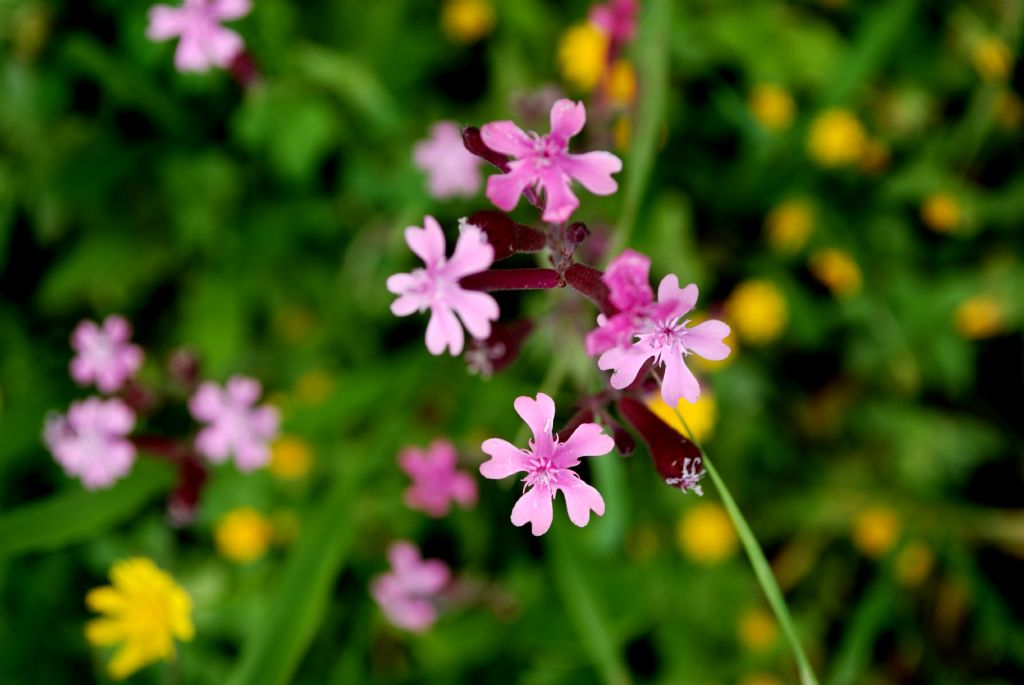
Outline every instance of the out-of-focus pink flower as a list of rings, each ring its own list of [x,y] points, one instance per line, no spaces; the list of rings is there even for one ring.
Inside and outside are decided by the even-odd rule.
[[[413,159],[416,166],[427,173],[427,183],[430,194],[437,199],[445,199],[456,196],[473,197],[479,190],[482,180],[480,169],[482,160],[468,151],[463,144],[462,134],[458,125],[450,121],[442,121],[434,124],[430,130],[430,137],[417,143],[413,150]]]
[[[692,403],[699,399],[700,385],[685,363],[684,358],[693,352],[709,360],[722,360],[730,354],[730,348],[722,341],[730,332],[729,326],[719,320],[709,320],[688,329],[689,320],[678,320],[694,308],[698,295],[697,285],[692,284],[680,289],[677,276],[668,275],[660,283],[658,293],[658,308],[665,307],[653,317],[645,318],[640,327],[629,333],[636,341],[627,347],[618,346],[604,352],[598,359],[598,367],[603,370],[614,370],[611,380],[612,388],[623,389],[633,382],[645,362],[650,359],[664,367],[664,376],[662,382],[662,399],[670,406],[674,406],[683,398]]]
[[[576,526],[584,527],[589,521],[591,511],[603,516],[605,505],[602,497],[596,489],[584,482],[572,468],[579,464],[581,457],[605,455],[614,448],[614,442],[597,423],[580,424],[565,442],[560,442],[553,432],[555,406],[551,397],[543,393],[537,393],[536,400],[524,395],[516,399],[514,405],[517,412],[534,434],[527,450],[521,449],[502,439],[492,438],[482,442],[482,451],[492,457],[480,466],[480,473],[488,479],[501,479],[519,472],[526,472],[524,492],[511,512],[511,522],[518,527],[531,522],[533,535],[543,535],[550,527],[553,517],[553,501],[558,491],[564,494],[569,518]]]
[[[244,49],[243,40],[237,33],[222,26],[220,22],[242,18],[251,11],[251,0],[185,0],[180,7],[156,5],[149,10],[149,22],[146,34],[151,40],[160,41],[176,37],[180,38],[175,55],[175,65],[180,72],[204,71],[212,66],[227,68]]]
[[[110,315],[104,320],[102,327],[93,321],[85,320],[78,324],[72,334],[71,343],[77,354],[70,362],[69,371],[72,379],[81,385],[95,384],[102,393],[112,393],[117,391],[140,369],[143,359],[143,352],[139,347],[130,343],[132,327],[126,319],[118,315]]]
[[[636,31],[636,18],[638,10],[638,4],[636,0],[610,0],[605,3],[593,6],[589,14],[589,20],[600,29],[614,41],[619,43],[628,42],[634,38]]]
[[[54,415],[48,419],[44,428],[43,440],[57,461],[68,475],[80,478],[86,488],[92,490],[109,486],[129,472],[135,460],[135,447],[126,437],[134,428],[135,416],[131,409],[119,399],[103,399],[96,396],[70,404],[67,415]]]
[[[447,440],[435,440],[426,451],[411,447],[404,448],[397,458],[401,467],[414,482],[405,492],[405,502],[410,508],[420,510],[434,517],[442,517],[447,514],[453,501],[467,508],[475,505],[477,498],[477,490],[476,483],[472,477],[456,468],[457,457],[455,447]]]
[[[499,208],[509,212],[518,204],[519,198],[528,187],[535,186],[545,194],[544,222],[565,222],[580,203],[571,189],[573,178],[591,192],[598,195],[611,195],[619,187],[611,175],[621,170],[623,162],[616,156],[608,152],[598,151],[572,155],[568,151],[568,141],[583,129],[586,121],[586,111],[583,103],[560,98],[553,106],[550,113],[551,132],[543,136],[532,132],[528,134],[511,121],[499,121],[486,124],[481,128],[482,140],[490,149],[517,158],[510,162],[508,173],[490,176],[487,185],[487,197]]]
[[[399,541],[392,544],[388,553],[391,569],[389,573],[379,575],[372,580],[370,591],[372,596],[381,608],[389,622],[398,627],[415,632],[422,632],[428,629],[436,622],[438,614],[437,605],[440,593],[450,579],[450,571],[445,563],[436,559],[423,560],[417,547],[408,541]]]
[[[270,457],[269,442],[277,435],[279,423],[279,412],[275,407],[267,405],[255,406],[261,394],[261,385],[257,380],[241,376],[232,376],[223,388],[210,381],[201,383],[189,401],[189,409],[192,416],[198,421],[210,424],[200,430],[195,440],[195,449],[213,463],[223,463],[232,454],[239,470],[247,471],[266,466]]]
[[[409,226],[405,232],[406,241],[412,251],[423,260],[425,266],[408,273],[395,274],[388,278],[386,284],[388,291],[400,296],[391,304],[391,312],[397,316],[406,316],[429,309],[431,313],[426,332],[426,345],[431,354],[438,355],[447,347],[455,357],[462,352],[464,344],[463,324],[473,338],[484,340],[491,334],[491,322],[499,319],[498,303],[487,293],[462,289],[459,282],[463,277],[486,270],[493,263],[494,250],[478,227],[463,222],[453,256],[445,258],[445,237],[437,221],[432,216],[426,216],[423,228]]]

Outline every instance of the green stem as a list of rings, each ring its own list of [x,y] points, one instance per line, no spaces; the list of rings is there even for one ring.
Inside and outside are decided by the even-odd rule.
[[[736,529],[743,547],[750,561],[757,579],[785,635],[796,662],[800,676],[801,685],[819,685],[816,677],[797,635],[792,618],[781,590],[772,572],[768,561],[756,538],[738,507],[728,488],[709,459],[706,452],[694,437],[684,417],[675,406],[675,411],[691,440],[701,452],[704,467],[718,490],[723,504]]]

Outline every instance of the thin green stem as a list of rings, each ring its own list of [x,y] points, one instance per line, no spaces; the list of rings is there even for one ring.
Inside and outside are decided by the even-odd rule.
[[[707,453],[695,438],[685,419],[675,406],[675,412],[685,429],[690,439],[701,452],[704,467],[718,490],[724,506],[736,529],[743,547],[750,561],[757,579],[785,635],[797,665],[802,685],[819,685],[816,677],[797,635],[792,618],[781,590],[772,572],[768,561],[762,549],[726,485],[709,459]]]

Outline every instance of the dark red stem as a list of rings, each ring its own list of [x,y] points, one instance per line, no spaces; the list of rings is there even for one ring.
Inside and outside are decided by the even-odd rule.
[[[525,290],[540,290],[564,287],[564,283],[555,270],[542,268],[524,268],[522,269],[490,270],[467,276],[460,280],[461,287],[471,290],[486,291]]]
[[[565,280],[571,287],[595,303],[606,316],[612,316],[618,311],[609,299],[609,290],[602,279],[603,273],[597,269],[578,263],[573,263],[565,272]]]

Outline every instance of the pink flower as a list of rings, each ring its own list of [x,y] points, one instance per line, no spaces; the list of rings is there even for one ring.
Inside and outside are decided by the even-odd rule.
[[[506,211],[514,209],[525,189],[532,185],[545,192],[544,222],[565,222],[580,203],[570,187],[572,179],[579,181],[587,190],[598,195],[611,195],[617,190],[617,184],[611,175],[621,170],[622,162],[618,157],[608,152],[568,153],[568,141],[583,129],[586,119],[586,111],[583,103],[561,98],[553,104],[550,114],[551,133],[543,136],[533,133],[528,134],[510,121],[501,121],[485,124],[481,129],[482,140],[490,149],[517,158],[509,163],[509,170],[506,174],[493,175],[488,179],[486,196],[498,207]]]
[[[602,497],[596,489],[586,483],[571,469],[579,464],[581,457],[605,455],[613,449],[614,442],[597,423],[582,423],[563,444],[552,434],[555,406],[551,397],[543,393],[538,393],[535,400],[525,396],[518,397],[514,404],[516,411],[533,432],[533,438],[529,443],[529,450],[523,450],[502,439],[492,438],[482,442],[482,450],[492,458],[480,466],[481,475],[490,479],[501,479],[522,471],[526,472],[524,492],[511,511],[511,522],[518,527],[531,521],[533,535],[543,535],[550,527],[553,516],[553,501],[558,491],[563,492],[570,521],[581,527],[588,524],[591,511],[603,516],[605,505]]]
[[[209,381],[201,383],[189,402],[190,413],[197,421],[209,423],[196,436],[195,449],[213,463],[223,463],[232,453],[237,467],[243,471],[249,471],[267,465],[270,454],[268,443],[278,434],[279,414],[276,408],[268,405],[254,406],[261,394],[261,386],[257,380],[241,376],[232,376],[223,388]]]
[[[440,592],[449,581],[450,571],[444,562],[434,559],[423,560],[416,546],[406,541],[398,541],[391,545],[388,554],[392,572],[379,575],[372,580],[370,591],[374,599],[382,609],[389,622],[398,627],[420,633],[431,627],[437,620],[437,604]]]
[[[120,315],[110,315],[104,321],[101,327],[92,321],[84,320],[77,325],[71,337],[71,344],[77,353],[70,363],[69,370],[72,379],[82,386],[94,382],[102,393],[114,393],[141,368],[143,353],[139,347],[128,342],[132,332],[131,325]]]
[[[700,392],[699,382],[683,361],[686,356],[693,353],[710,360],[722,360],[730,354],[730,348],[722,341],[730,332],[729,326],[719,320],[710,320],[687,329],[688,320],[678,322],[681,317],[693,309],[698,297],[697,285],[691,284],[681,290],[676,276],[668,275],[660,282],[658,293],[658,309],[653,316],[644,318],[638,327],[630,332],[630,336],[637,339],[631,345],[615,347],[604,352],[598,359],[598,367],[603,370],[614,370],[611,380],[612,388],[624,389],[633,382],[645,362],[653,358],[655,364],[663,364],[662,399],[670,406],[676,406],[681,397],[692,403],[698,399]]]
[[[212,66],[227,68],[244,49],[243,40],[237,33],[220,25],[222,21],[238,19],[248,14],[251,9],[251,0],[185,0],[181,8],[157,4],[150,9],[147,36],[150,40],[161,41],[176,37],[180,39],[175,55],[175,65],[180,72],[203,72]]]
[[[588,19],[599,28],[613,40],[620,43],[632,40],[636,32],[636,17],[638,10],[638,3],[634,0],[609,0],[608,2],[592,7]]]
[[[445,237],[437,221],[432,216],[426,216],[424,228],[408,227],[405,232],[406,242],[415,254],[423,260],[426,267],[390,276],[386,284],[389,291],[400,296],[391,304],[391,311],[397,316],[405,316],[430,309],[431,314],[426,333],[426,345],[431,354],[440,355],[447,346],[452,355],[460,355],[464,345],[463,325],[473,338],[484,341],[491,333],[491,322],[499,318],[499,308],[493,297],[482,292],[465,290],[458,283],[463,277],[486,270],[493,263],[494,251],[483,232],[477,227],[463,222],[453,256],[447,260],[445,256]]]
[[[420,510],[434,517],[441,517],[447,515],[452,500],[467,508],[473,506],[477,499],[477,490],[476,483],[471,476],[456,469],[457,456],[454,446],[446,440],[436,440],[426,452],[412,447],[404,449],[399,455],[398,460],[401,467],[412,479],[413,483],[405,492],[405,502],[410,508]]]
[[[71,403],[66,416],[58,415],[48,418],[44,430],[44,442],[55,458],[69,476],[79,477],[86,488],[90,490],[107,487],[128,474],[135,460],[135,447],[126,437],[134,428],[135,416],[131,409],[119,399],[104,399],[97,397],[91,397],[84,400]]]
[[[428,189],[431,195],[439,200],[457,196],[473,197],[478,191],[481,183],[480,158],[467,151],[463,143],[461,131],[458,125],[449,121],[442,121],[434,124],[430,131],[430,138],[418,142],[414,147],[413,158],[416,166],[428,174]]]

